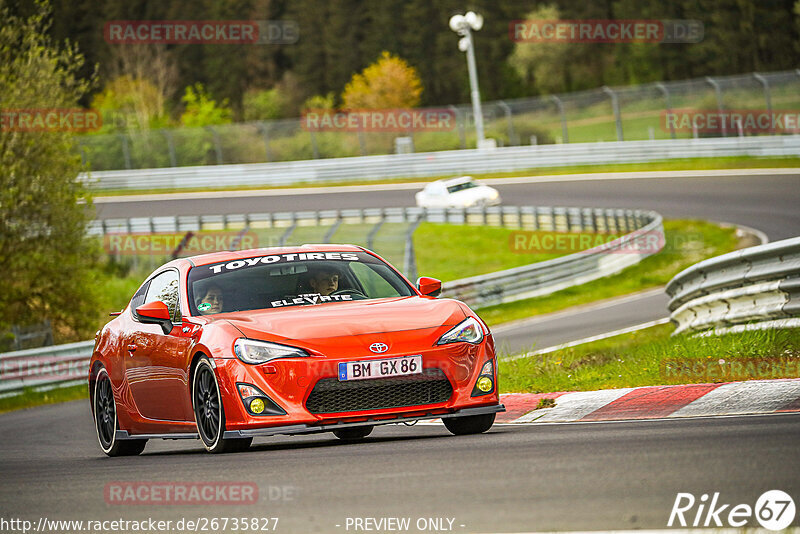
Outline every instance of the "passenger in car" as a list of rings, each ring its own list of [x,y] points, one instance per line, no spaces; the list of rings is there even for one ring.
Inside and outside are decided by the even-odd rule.
[[[223,302],[223,294],[221,288],[214,284],[208,286],[203,297],[200,298],[197,304],[197,310],[203,315],[208,315],[222,312]]]

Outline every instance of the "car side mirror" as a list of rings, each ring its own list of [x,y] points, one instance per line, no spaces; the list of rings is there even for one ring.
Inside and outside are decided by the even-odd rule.
[[[166,304],[161,301],[154,301],[140,306],[136,308],[136,318],[141,322],[147,324],[157,324],[161,326],[162,330],[165,335],[169,334],[172,330],[173,326],[169,310]]]
[[[417,281],[417,288],[424,296],[438,297],[441,293],[442,288],[442,284],[440,280],[434,278],[426,277],[420,277]]]

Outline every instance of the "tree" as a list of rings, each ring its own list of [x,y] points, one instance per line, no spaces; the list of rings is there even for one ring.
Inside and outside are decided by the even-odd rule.
[[[72,132],[62,131],[22,131],[9,125],[9,110],[76,108],[92,82],[81,80],[77,75],[83,64],[83,58],[75,46],[66,43],[60,47],[47,36],[49,8],[38,3],[36,13],[26,17],[13,16],[4,1],[0,2],[0,69],[0,92],[5,120],[0,132],[0,270],[3,274],[3,289],[0,293],[0,330],[6,330],[11,324],[30,325],[49,319],[55,327],[56,341],[80,338],[92,327],[96,317],[97,290],[93,283],[96,243],[86,238],[86,225],[93,215],[88,191],[77,178],[82,165]]]
[[[528,86],[533,87],[538,92],[552,93],[563,91],[566,85],[566,73],[567,65],[565,60],[571,45],[567,43],[521,42],[516,43],[513,53],[509,58],[509,63]],[[526,16],[526,20],[559,20],[560,16],[558,8],[552,5],[543,5]]]
[[[185,105],[185,110],[181,117],[181,122],[184,126],[195,127],[200,127],[223,124],[229,124],[232,120],[232,112],[228,105],[227,99],[218,104],[205,89],[203,85],[198,83],[186,88],[185,93],[182,99]]]
[[[346,86],[342,96],[343,105],[345,109],[366,109],[409,108],[419,106],[422,89],[422,84],[414,68],[401,58],[384,51],[379,59],[360,73],[354,74],[351,80]]]

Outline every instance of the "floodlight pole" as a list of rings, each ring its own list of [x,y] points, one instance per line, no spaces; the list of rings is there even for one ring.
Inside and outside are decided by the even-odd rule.
[[[454,15],[449,22],[450,29],[462,37],[459,43],[459,49],[467,54],[467,59],[468,69],[470,84],[470,90],[476,129],[477,145],[480,149],[484,140],[484,133],[483,120],[477,76],[477,71],[474,50],[474,41],[471,32],[480,30],[483,25],[483,17],[471,11],[463,15]]]
[[[479,88],[478,84],[476,64],[474,50],[474,43],[471,30],[468,26],[465,29],[465,36],[467,40],[468,46],[466,51],[470,84],[472,105],[475,122],[478,147],[484,139],[484,130]]]

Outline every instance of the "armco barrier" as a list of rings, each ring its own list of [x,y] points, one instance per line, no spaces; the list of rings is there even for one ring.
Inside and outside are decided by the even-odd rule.
[[[666,289],[671,298],[669,308],[676,333],[716,329],[720,331],[782,327],[800,327],[800,237],[789,239],[744,249],[703,261],[683,271],[671,280]]]
[[[25,388],[38,388],[47,389],[54,386],[74,384],[85,382],[88,376],[88,364],[94,345],[94,341],[85,341],[81,342],[18,351],[0,354],[0,396],[4,396],[21,391]]]
[[[100,190],[174,189],[241,186],[274,186],[304,183],[332,183],[356,180],[375,180],[403,177],[425,177],[466,174],[519,171],[533,168],[588,164],[630,163],[682,158],[738,156],[800,156],[800,135],[769,136],[585,143],[531,146],[519,146],[479,150],[475,149],[406,154],[367,156],[300,161],[93,172],[80,178]]]
[[[358,223],[371,222],[416,222],[420,221],[498,226],[553,232],[596,232],[623,235],[600,246],[547,261],[507,270],[443,283],[443,296],[461,300],[477,308],[551,293],[561,289],[613,274],[660,250],[664,243],[662,219],[658,213],[638,210],[501,206],[497,207],[457,209],[388,208],[384,209],[186,217],[164,217],[140,219],[95,221],[88,230],[93,236],[117,232],[163,232],[250,227],[260,225],[279,225],[283,227],[301,223],[334,224],[342,221]],[[45,388],[85,381],[93,345],[92,341],[0,354],[0,396],[20,391],[26,387]],[[644,238],[648,245],[641,249],[637,240]]]

